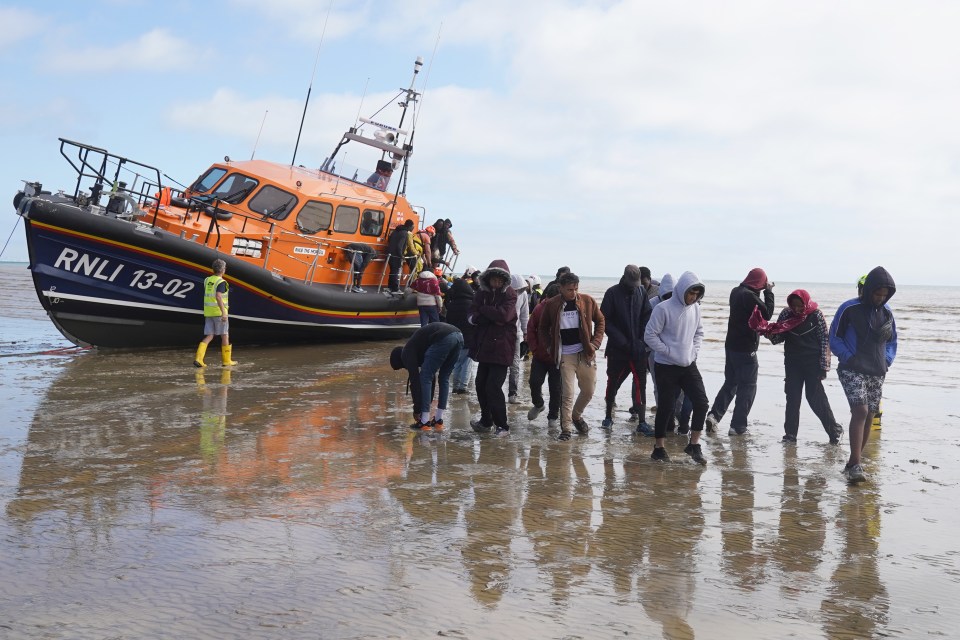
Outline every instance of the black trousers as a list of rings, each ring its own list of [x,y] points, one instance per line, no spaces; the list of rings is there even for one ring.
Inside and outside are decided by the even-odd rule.
[[[388,259],[389,274],[388,279],[388,287],[390,291],[399,291],[399,287],[400,277],[402,273],[403,258],[400,256],[395,256],[391,255]]]
[[[806,360],[798,358],[786,358],[785,363],[785,385],[786,405],[784,429],[785,434],[796,437],[799,429],[799,417],[802,393],[805,387],[807,402],[821,423],[828,435],[832,436],[836,421],[822,383],[821,376],[823,372],[819,360]]]
[[[677,397],[678,392],[682,390],[686,397],[691,401],[693,408],[690,427],[694,431],[702,431],[709,403],[701,375],[695,362],[688,366],[670,365],[657,363],[654,369],[660,401],[658,403],[655,421],[655,438],[666,437],[667,427],[674,412],[674,403],[669,400]]]
[[[486,363],[478,363],[475,381],[477,396],[481,411],[480,421],[485,426],[489,427],[495,425],[502,428],[508,428],[506,402],[502,388],[508,372],[509,367],[505,365]]]
[[[730,426],[738,432],[746,431],[748,424],[748,415],[754,402],[757,390],[758,364],[756,353],[739,352],[725,349],[726,356],[724,372],[725,380],[714,401],[710,412],[719,420],[724,416],[731,402],[735,401],[733,413]]]
[[[607,383],[605,397],[608,413],[620,388],[625,380],[632,374],[633,378],[631,392],[632,408],[643,420],[646,403],[646,362],[645,358],[636,360],[615,355],[608,352],[607,357]]]
[[[559,419],[559,413],[562,391],[561,378],[559,369],[541,361],[534,357],[532,361],[529,382],[532,403],[539,408],[545,404],[542,394],[542,386],[545,379],[547,380],[549,397],[548,419],[553,420]]]

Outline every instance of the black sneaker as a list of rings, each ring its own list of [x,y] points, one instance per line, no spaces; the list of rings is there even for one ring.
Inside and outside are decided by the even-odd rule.
[[[664,447],[655,447],[651,455],[651,460],[658,461],[669,462],[670,459]]]
[[[568,431],[564,431],[559,434],[558,439],[560,441],[569,441],[572,437],[570,432]]]
[[[685,447],[684,452],[690,456],[693,460],[699,464],[703,465],[707,465],[707,460],[703,457],[700,444],[696,444],[690,443]]]
[[[676,429],[676,433],[682,435],[687,435],[690,430],[689,424],[679,423]]]
[[[454,388],[451,393],[458,394],[465,394],[467,393],[467,389],[465,388]]]
[[[711,434],[716,432],[719,421],[713,413],[709,413],[706,415],[705,422],[706,432]]]
[[[424,428],[430,426],[426,423],[422,423],[419,419],[412,424],[411,424],[409,428],[413,430],[420,430]]]
[[[797,437],[789,434],[785,434],[782,438],[782,442],[785,443],[796,443],[797,441]]]
[[[437,430],[443,430],[444,426],[443,419],[434,419],[430,421],[429,426]]]
[[[544,405],[534,405],[527,413],[528,420],[533,421],[544,409]]]
[[[495,430],[495,436],[499,436],[504,437],[509,435],[510,431],[509,427],[501,427],[497,426]]]
[[[470,420],[470,424],[474,431],[480,433],[484,433],[488,432],[492,429],[492,425],[485,425],[479,420]]]
[[[829,440],[830,444],[834,445],[838,445],[844,433],[844,428],[838,422],[830,435]]]
[[[581,417],[573,420],[573,423],[579,435],[587,435],[590,429],[588,425],[585,420]]]

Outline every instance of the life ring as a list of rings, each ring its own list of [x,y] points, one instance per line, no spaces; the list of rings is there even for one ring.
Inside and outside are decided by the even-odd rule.
[[[215,210],[213,207],[207,206],[203,208],[203,214],[210,216],[216,215],[217,220],[221,220],[223,221],[228,220],[232,217],[233,213],[228,211],[222,210]]]

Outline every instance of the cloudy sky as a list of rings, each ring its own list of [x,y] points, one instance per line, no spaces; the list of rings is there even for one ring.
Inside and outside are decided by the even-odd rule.
[[[618,275],[626,263],[648,264],[655,274],[693,269],[705,280],[741,279],[752,266],[764,266],[771,279],[792,282],[850,282],[880,263],[902,284],[954,284],[960,161],[960,4],[946,2],[608,1],[477,0],[335,1],[322,0],[114,1],[0,3],[0,124],[4,149],[0,162],[0,186],[11,200],[23,180],[39,180],[48,188],[73,188],[72,172],[59,154],[57,137],[83,141],[160,168],[185,183],[223,156],[249,158],[262,125],[256,157],[289,163],[315,61],[317,70],[297,163],[318,167],[362,108],[366,116],[409,83],[415,56],[426,59],[418,84],[424,90],[407,195],[433,219],[450,216],[465,261],[480,266],[499,256],[523,273],[550,273],[563,263],[585,276]],[[2,260],[27,259],[19,225]],[[0,242],[6,241],[17,220],[10,205],[0,223]]]

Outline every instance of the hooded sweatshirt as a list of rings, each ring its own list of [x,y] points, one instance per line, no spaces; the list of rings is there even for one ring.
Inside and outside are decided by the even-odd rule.
[[[688,366],[696,362],[702,342],[703,334],[699,302],[706,288],[695,273],[688,271],[682,274],[678,280],[672,296],[655,307],[647,324],[644,336],[646,343],[654,353],[654,359],[657,364]],[[685,293],[696,286],[700,289],[697,299],[693,304],[687,305],[685,301]]]
[[[525,290],[527,283],[521,275],[515,273],[510,275],[510,282],[511,286],[517,293],[517,302],[516,302],[518,318],[517,319],[518,332],[524,336],[526,335],[530,312],[529,303],[529,295]]]
[[[749,319],[755,308],[759,307],[763,319],[768,321],[772,318],[775,302],[774,294],[770,289],[766,289],[767,277],[763,269],[753,268],[740,285],[732,289],[729,300],[730,312],[725,343],[725,347],[728,351],[754,353],[759,347],[759,334],[749,327]],[[759,298],[762,290],[764,299]]]
[[[655,307],[662,302],[672,297],[672,293],[674,288],[674,277],[669,273],[665,273],[660,282],[658,295],[650,299],[650,304],[651,308]]]
[[[475,295],[468,316],[470,323],[476,326],[469,354],[472,359],[478,362],[508,366],[512,364],[516,347],[517,325],[517,293],[510,285],[510,274],[508,264],[503,260],[494,260],[478,278],[480,289]],[[502,287],[493,290],[490,284],[491,275],[499,275],[506,281]]]
[[[878,266],[868,273],[861,297],[846,301],[839,308],[830,327],[830,347],[839,360],[838,369],[853,371],[867,375],[883,377],[893,362],[897,349],[897,331],[892,311],[886,303],[896,293],[896,286],[892,277],[883,267]],[[872,299],[873,292],[882,287],[887,287],[890,293],[880,306],[874,306]]]
[[[435,274],[427,270],[423,270],[418,276],[410,285],[410,288],[417,293],[417,306],[438,306],[441,293],[438,280]]]

